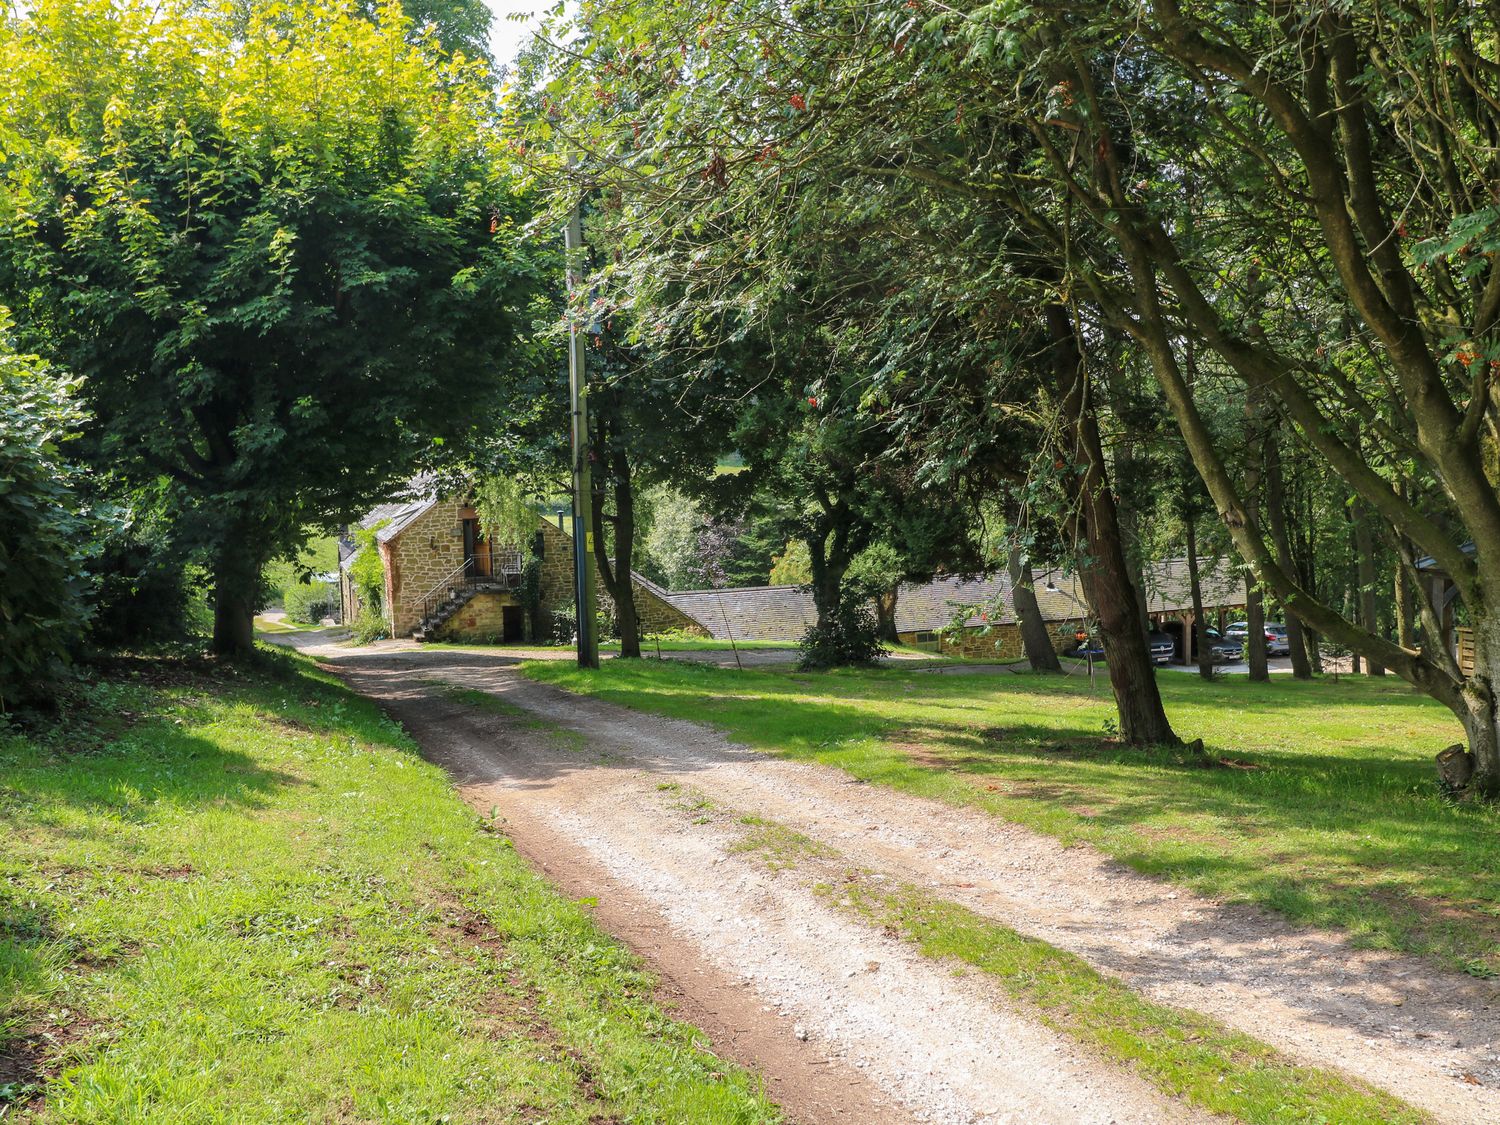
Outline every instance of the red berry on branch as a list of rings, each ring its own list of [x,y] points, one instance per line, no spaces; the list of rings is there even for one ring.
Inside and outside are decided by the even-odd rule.
[[[806,109],[806,102],[804,98],[801,94],[793,94],[788,99],[791,106],[798,111],[802,111]]]

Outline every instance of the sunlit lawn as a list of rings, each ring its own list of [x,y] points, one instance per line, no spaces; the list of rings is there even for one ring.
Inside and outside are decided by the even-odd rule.
[[[838,766],[865,779],[985,810],[1070,842],[1087,841],[1139,870],[1179,881],[1211,895],[1260,903],[1301,922],[1346,927],[1362,944],[1415,951],[1483,976],[1500,972],[1500,815],[1495,810],[1446,802],[1435,785],[1432,755],[1461,736],[1453,716],[1393,678],[1254,684],[1242,679],[1209,684],[1185,675],[1158,678],[1178,734],[1204,738],[1217,768],[1197,767],[1181,752],[1132,750],[1108,741],[1115,714],[1104,683],[1092,694],[1085,679],[1028,675],[942,675],[898,668],[809,675],[782,668],[730,669],[674,664],[610,662],[593,674],[559,663],[525,665],[527,675],[644,710],[716,723],[738,740],[779,754]]]
[[[671,1120],[749,1123],[778,1120],[755,1079],[705,1051],[701,1034],[663,1014],[637,961],[519,859],[507,840],[469,810],[400,728],[303,659],[284,657],[271,670],[234,674],[141,658],[90,688],[88,706],[40,733],[0,732],[0,1120],[56,1122],[434,1122]]]

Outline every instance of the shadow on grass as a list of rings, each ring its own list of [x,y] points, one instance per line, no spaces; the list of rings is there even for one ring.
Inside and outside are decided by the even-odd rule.
[[[1108,695],[1046,677],[963,678],[912,677],[898,670],[791,677],[779,674],[608,668],[585,679],[577,672],[538,674],[630,707],[714,724],[736,739],[791,757],[836,765],[862,777],[951,801],[974,804],[1045,832],[1094,842],[1137,871],[1174,878],[1212,894],[1256,901],[1300,922],[1345,927],[1366,944],[1430,953],[1480,974],[1500,969],[1500,851],[1495,810],[1443,802],[1425,752],[1413,753],[1413,740],[1441,739],[1447,714],[1398,683],[1174,684],[1167,694],[1168,709],[1185,736],[1203,732],[1211,760],[1228,760],[1233,767],[1204,768],[1182,749],[1127,747],[1104,738],[1104,723],[1114,713]]]
[[[163,722],[139,725],[105,751],[70,756],[0,745],[0,822],[4,821],[7,804],[25,803],[31,820],[45,820],[50,808],[73,807],[93,813],[111,811],[118,815],[144,816],[153,806],[229,803],[258,807],[276,787],[305,784],[298,777],[259,765],[248,753],[227,749]]]

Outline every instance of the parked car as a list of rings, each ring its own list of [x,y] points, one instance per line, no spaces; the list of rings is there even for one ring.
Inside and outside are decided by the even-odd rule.
[[[1242,641],[1219,633],[1217,629],[1209,628],[1204,630],[1206,640],[1208,644],[1212,662],[1216,664],[1240,662],[1244,657],[1244,647]]]
[[[1289,654],[1290,648],[1285,625],[1280,623],[1268,622],[1264,624],[1264,634],[1266,642],[1266,651],[1269,656],[1281,656]],[[1240,621],[1229,625],[1224,634],[1226,639],[1239,641],[1243,645],[1248,645],[1248,622]]]
[[[1176,654],[1176,639],[1169,634],[1160,632],[1153,632],[1148,635],[1148,643],[1153,663],[1159,665],[1170,663]]]

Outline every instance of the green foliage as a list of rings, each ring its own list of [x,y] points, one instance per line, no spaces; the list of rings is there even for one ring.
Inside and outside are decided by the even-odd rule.
[[[98,554],[90,566],[95,576],[91,600],[94,606],[88,633],[90,644],[103,649],[131,646],[146,642],[168,642],[205,635],[211,623],[203,594],[208,582],[200,560],[175,537],[169,519],[163,514],[156,490],[140,490],[129,496],[118,521],[106,529],[97,544]]]
[[[868,603],[857,592],[846,592],[836,611],[825,615],[810,627],[798,645],[799,656],[798,669],[809,670],[873,664],[888,651],[881,642],[876,615]]]
[[[809,551],[805,541],[798,539],[788,540],[783,552],[772,559],[769,579],[770,585],[805,585],[811,581],[812,575]]]
[[[0,41],[0,98],[6,121],[6,161],[0,179],[0,294],[10,294],[27,344],[85,377],[81,396],[92,411],[91,452],[134,489],[167,481],[177,535],[213,567],[222,621],[245,629],[217,639],[234,648],[245,640],[263,562],[296,549],[308,524],[360,509],[466,435],[506,380],[534,358],[518,341],[541,280],[514,223],[523,210],[496,127],[498,110],[484,65],[448,57],[426,38],[412,44],[399,6],[382,4],[374,21],[332,0],[251,6],[99,0],[43,0],[12,21]]]
[[[657,485],[642,491],[640,506],[651,514],[640,551],[641,557],[637,568],[649,578],[670,590],[691,589],[696,583],[699,558],[698,544],[703,518],[699,505],[688,496],[668,485]]]
[[[272,560],[264,569],[264,580],[273,597],[279,598],[286,587],[308,576],[336,572],[339,567],[339,546],[336,536],[319,533],[316,528],[307,528],[306,541],[293,557]]]
[[[335,616],[339,608],[339,597],[337,585],[315,580],[308,582],[294,582],[283,590],[283,605],[289,619],[302,624],[320,624],[325,617]]]
[[[532,559],[538,520],[536,490],[525,478],[514,475],[494,475],[483,478],[474,490],[475,507],[486,535],[497,546],[519,548],[528,562]]]
[[[365,605],[361,609],[355,621],[351,623],[351,636],[356,644],[366,645],[389,636],[389,628],[385,617],[375,608]]]
[[[12,346],[10,314],[0,307],[0,711],[22,702],[44,702],[65,679],[73,647],[81,636],[88,618],[86,561],[98,526],[81,507],[79,470],[67,460],[63,447],[76,437],[85,417],[77,402],[78,381],[64,377],[34,356],[17,354]]]
[[[385,573],[383,559],[379,548],[378,533],[390,521],[382,520],[369,527],[361,527],[353,530],[356,552],[349,564],[347,572],[363,606],[378,613],[384,606]]]
[[[906,567],[899,553],[888,542],[877,542],[858,554],[850,564],[846,577],[851,586],[873,596],[890,590],[906,578]]]

